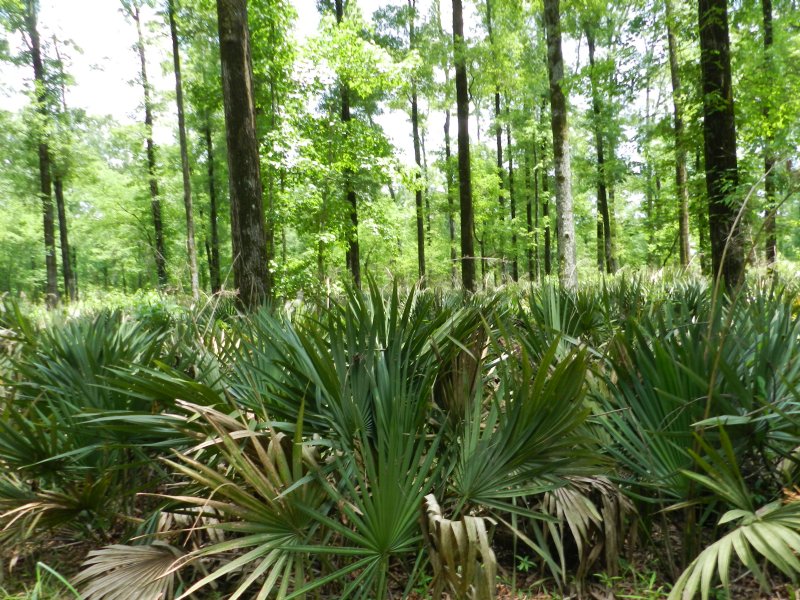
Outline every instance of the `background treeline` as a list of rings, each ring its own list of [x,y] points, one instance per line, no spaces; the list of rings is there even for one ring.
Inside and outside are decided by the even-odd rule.
[[[297,44],[293,33],[298,14],[290,1],[121,0],[120,7],[139,40],[132,52],[142,59],[130,91],[142,97],[140,125],[126,124],[69,106],[70,57],[80,50],[48,33],[36,0],[0,1],[0,21],[8,36],[2,59],[27,68],[31,103],[24,111],[0,113],[0,291],[66,298],[97,289],[139,290],[160,287],[193,293],[242,287],[233,270],[227,158],[241,167],[241,149],[227,146],[219,45],[223,10],[247,11],[237,44],[249,41],[258,174],[264,228],[254,260],[261,263],[262,294],[290,297],[368,273],[411,283],[423,274],[430,285],[486,285],[573,270],[558,251],[560,218],[574,221],[578,273],[679,264],[708,273],[722,264],[721,245],[734,233],[722,274],[735,281],[744,263],[763,266],[776,260],[791,273],[800,247],[796,174],[800,128],[799,7],[791,0],[734,3],[633,0],[622,4],[577,0],[547,4],[517,0],[385,1],[369,16],[354,1],[318,1],[319,30]],[[566,118],[555,139],[571,159],[571,176],[560,186],[561,159],[555,160],[553,90],[564,91]],[[458,145],[456,63],[464,65],[470,155]],[[175,92],[162,93],[151,84],[153,55],[177,75]],[[175,142],[155,144],[153,127],[168,121],[175,129]],[[464,37],[454,53],[453,10],[463,11]],[[413,162],[389,141],[405,134],[411,142]],[[476,284],[461,279],[461,263],[474,267]],[[557,75],[555,42],[566,59],[563,77]],[[466,180],[472,185],[468,195],[458,188]],[[180,125],[171,121],[176,101]]]

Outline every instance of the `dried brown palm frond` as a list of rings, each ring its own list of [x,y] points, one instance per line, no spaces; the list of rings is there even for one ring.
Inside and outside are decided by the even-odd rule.
[[[440,507],[434,495],[426,495],[423,505],[423,530],[434,571],[434,589],[431,597],[438,598],[447,590],[453,597],[474,600],[490,600],[495,598],[497,561],[489,541],[490,531],[494,524],[494,520],[483,517],[465,516],[455,521],[444,518]]]
[[[81,592],[85,600],[168,600],[173,597],[177,573],[171,570],[173,563],[183,555],[182,551],[166,543],[157,541],[147,545],[134,546],[122,545],[112,545],[90,552],[81,572],[74,580],[75,585],[81,588]]]
[[[546,493],[541,502],[542,512],[555,518],[555,523],[548,523],[549,530],[558,546],[562,564],[564,560],[563,546],[567,535],[571,535],[577,548],[579,562],[576,573],[579,581],[589,575],[599,560],[603,560],[602,569],[611,574],[616,574],[618,563],[635,509],[632,502],[606,477],[598,476],[594,477],[572,476],[566,478],[564,485]]]

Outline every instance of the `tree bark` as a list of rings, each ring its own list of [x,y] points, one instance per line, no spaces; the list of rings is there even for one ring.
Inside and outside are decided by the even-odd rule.
[[[499,217],[501,224],[498,235],[498,250],[500,261],[500,269],[504,280],[507,272],[505,261],[505,255],[503,239],[503,229],[502,224],[505,219],[505,206],[503,193],[504,183],[504,168],[502,138],[502,126],[500,114],[501,108],[501,92],[499,82],[496,82],[494,96],[494,123],[496,146],[496,166],[498,181],[498,192]],[[491,0],[486,0],[486,20],[488,37],[494,59],[494,42],[491,7]]]
[[[357,197],[352,182],[352,173],[345,173],[347,204],[348,202],[350,220],[348,236],[348,249],[346,255],[347,266],[351,273],[355,286],[361,288],[360,259],[360,252],[358,236],[358,224]],[[340,82],[341,92],[341,120],[346,126],[351,119],[350,106],[350,91],[346,82]],[[341,25],[344,15],[343,0],[335,0],[336,23]]]
[[[39,134],[38,152],[40,183],[40,197],[42,204],[43,223],[46,269],[46,302],[49,307],[55,306],[59,299],[57,264],[56,259],[54,214],[52,200],[52,186],[49,149],[45,130],[40,129]],[[37,108],[43,125],[48,119],[47,98],[39,33],[37,28],[38,4],[36,0],[26,0],[25,7],[26,26],[30,44]]]
[[[272,298],[268,280],[266,243],[264,221],[263,195],[257,141],[250,46],[246,0],[217,0],[217,6],[228,161],[234,281],[239,293],[239,299],[244,308],[253,309]]]
[[[425,260],[425,214],[423,202],[423,195],[421,184],[423,166],[421,157],[419,125],[417,83],[414,79],[411,90],[411,111],[412,133],[415,161],[417,168],[415,196],[416,214],[417,239],[418,273],[421,284],[424,288],[426,275]],[[408,5],[410,9],[409,32],[409,47],[412,53],[415,49],[415,35],[414,22],[415,0],[409,0]]]
[[[221,288],[220,268],[219,245],[218,222],[218,214],[213,147],[210,119],[207,115],[206,119],[205,138],[207,157],[207,169],[209,200],[209,220],[211,240],[209,256],[209,267],[212,293],[218,293]]]
[[[476,291],[475,278],[475,268],[473,235],[474,223],[472,200],[469,136],[469,98],[466,68],[465,44],[463,30],[463,12],[461,0],[452,0],[453,10],[453,30],[456,95],[458,130],[458,156],[461,246],[462,284],[465,290],[472,292]]]
[[[512,230],[512,280],[516,282],[519,278],[517,250],[516,217],[516,200],[514,190],[514,174],[513,157],[511,151],[511,141],[512,143],[509,109],[507,105],[506,110],[507,119],[506,128],[506,146],[508,158],[508,181],[509,195],[510,217],[510,223]]]
[[[62,263],[62,273],[64,280],[64,289],[68,299],[72,301],[78,301],[77,285],[73,271],[68,233],[68,227],[65,202],[63,191],[63,183],[64,169],[58,165],[56,161],[51,161],[51,167],[56,204],[59,223],[59,234]],[[62,61],[56,37],[53,36],[54,47],[57,60],[61,70],[60,77],[60,96],[62,113],[66,118],[67,112],[65,85],[65,78]]]
[[[451,278],[453,285],[456,285],[458,275],[457,262],[457,254],[455,240],[455,227],[453,193],[454,187],[454,180],[451,156],[450,125],[450,111],[449,108],[446,112],[444,128],[445,152],[445,168],[447,192],[448,214],[448,225],[451,267]]]
[[[606,166],[604,147],[604,137],[602,123],[602,114],[600,96],[597,89],[595,66],[595,43],[594,32],[590,26],[585,29],[589,54],[591,91],[597,163],[597,208],[599,216],[598,223],[598,264],[600,271],[605,266],[606,272],[610,274],[616,272],[616,263],[613,252],[611,224],[609,209]]]
[[[166,253],[164,243],[162,216],[156,172],[155,147],[153,139],[153,127],[152,104],[150,94],[150,89],[146,65],[145,46],[141,23],[140,7],[137,1],[131,4],[130,14],[136,24],[137,30],[137,48],[139,56],[144,97],[146,140],[146,147],[149,187],[151,199],[151,210],[154,224],[155,242],[154,254],[157,270],[158,281],[161,288],[167,284],[166,260]]]
[[[194,301],[199,301],[199,281],[193,212],[193,206],[184,110],[183,94],[177,25],[175,17],[175,0],[168,0],[167,6],[172,46],[176,93],[176,98],[182,173],[184,205],[186,217],[187,251],[189,263],[192,297]]]
[[[736,221],[741,203],[737,200],[738,170],[736,151],[736,136],[730,60],[730,47],[727,17],[727,0],[699,0],[699,20],[704,120],[704,147],[710,235],[712,252],[713,275],[716,280],[721,276],[729,290],[735,288],[742,282],[744,271],[744,251],[739,225]]]
[[[555,181],[559,270],[559,281],[562,288],[574,291],[578,286],[575,229],[571,185],[571,171],[566,100],[562,87],[564,76],[564,68],[561,44],[561,36],[559,0],[544,0],[544,19],[547,38],[547,59],[551,112],[551,126],[553,137],[553,149],[555,168]]]
[[[63,189],[63,178],[57,170],[54,175],[53,181],[59,225],[59,231],[62,262],[62,269],[66,294],[70,301],[78,301],[77,289],[70,258],[70,246],[68,238],[68,228],[66,216],[66,210]]]
[[[689,197],[687,179],[687,154],[683,118],[683,107],[681,93],[681,85],[677,52],[677,43],[674,31],[674,25],[671,0],[665,0],[665,12],[670,70],[672,88],[675,159],[675,173],[679,207],[679,245],[680,263],[682,267],[688,266],[690,256],[689,233]]]
[[[770,120],[770,104],[773,98],[769,97],[763,101],[763,112],[765,132],[764,147],[764,174],[765,208],[764,212],[765,250],[765,256],[768,269],[772,270],[777,259],[776,210],[775,194],[776,188],[774,167],[776,163],[772,130],[772,124]],[[771,76],[773,71],[772,66],[773,27],[772,14],[772,0],[761,0],[763,20],[764,38],[764,58],[768,81],[772,81]]]

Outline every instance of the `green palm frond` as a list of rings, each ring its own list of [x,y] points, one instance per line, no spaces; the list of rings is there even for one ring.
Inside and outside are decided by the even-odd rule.
[[[738,520],[739,525],[702,551],[682,574],[670,593],[669,600],[691,600],[699,593],[703,600],[709,598],[715,581],[718,577],[724,589],[728,589],[730,585],[729,573],[734,555],[756,577],[763,589],[769,589],[768,578],[763,565],[757,558],[759,556],[776,567],[795,583],[800,575],[800,502],[795,501],[785,502],[777,501],[766,505],[754,512],[738,509],[727,512],[718,522],[721,526]]]

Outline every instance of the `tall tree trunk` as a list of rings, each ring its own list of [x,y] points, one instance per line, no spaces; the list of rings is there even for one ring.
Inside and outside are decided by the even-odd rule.
[[[675,27],[671,0],[665,0],[665,14],[667,29],[668,48],[671,80],[672,87],[674,134],[676,187],[678,195],[679,209],[679,242],[680,264],[684,267],[688,266],[690,256],[689,233],[689,198],[687,178],[687,154],[683,118],[683,106],[681,94],[681,85],[677,52],[677,43],[674,31]]]
[[[417,236],[418,274],[423,286],[425,285],[425,277],[426,273],[425,264],[425,232],[423,194],[421,187],[422,171],[419,136],[418,121],[418,110],[416,85],[414,83],[412,91],[411,113],[412,119],[413,140],[415,160],[418,168],[415,195]]]
[[[68,227],[65,202],[63,191],[63,179],[64,171],[54,160],[51,165],[59,226],[59,234],[62,263],[62,272],[64,280],[64,289],[69,300],[78,301],[77,287],[73,270],[68,235]],[[62,113],[66,118],[67,114],[65,77],[62,58],[60,54],[57,39],[53,36],[54,47],[57,61],[60,66],[60,96]]]
[[[474,219],[472,201],[469,130],[469,97],[466,67],[466,50],[463,29],[463,13],[461,0],[452,0],[453,10],[453,29],[456,96],[458,128],[458,159],[459,181],[462,277],[462,284],[465,290],[472,292],[476,290],[475,280],[474,247],[473,239]]]
[[[455,240],[455,230],[454,207],[453,197],[454,187],[453,165],[451,159],[450,122],[451,116],[449,108],[446,112],[444,128],[445,152],[445,165],[447,192],[448,214],[448,225],[451,267],[451,278],[453,285],[456,285],[458,275],[457,262],[457,254]]]
[[[154,254],[159,285],[163,287],[167,283],[166,260],[162,219],[162,214],[156,172],[155,147],[153,139],[153,122],[151,97],[146,65],[145,46],[141,23],[140,7],[138,2],[133,2],[130,14],[136,24],[137,30],[137,48],[140,61],[141,75],[144,97],[146,140],[146,147],[149,187],[151,199],[151,210],[154,224],[155,242]]]
[[[217,0],[217,5],[228,160],[234,281],[238,291],[241,305],[252,310],[271,297],[267,269],[267,259],[262,186],[257,141],[250,47],[246,0]]]
[[[504,280],[507,272],[505,260],[505,250],[503,237],[504,233],[502,223],[505,219],[505,209],[503,192],[504,184],[504,169],[502,139],[502,125],[500,116],[501,106],[501,92],[499,83],[496,80],[494,98],[494,124],[496,144],[496,159],[498,183],[498,195],[499,215],[501,226],[498,230],[498,249],[500,269]],[[494,61],[496,59],[494,48],[494,41],[491,6],[491,0],[486,0],[486,21],[488,37]]]
[[[699,20],[704,119],[704,145],[706,180],[713,272],[714,278],[722,277],[729,290],[741,284],[744,272],[744,249],[739,225],[736,221],[741,203],[737,198],[738,168],[736,153],[736,136],[730,60],[730,47],[727,16],[727,0],[699,0]]]
[[[50,166],[50,157],[46,134],[43,127],[48,118],[47,99],[39,33],[37,28],[38,6],[37,0],[26,0],[25,9],[26,25],[30,43],[32,65],[34,73],[34,81],[36,90],[37,110],[41,118],[38,149],[40,184],[40,196],[42,204],[44,238],[46,267],[46,304],[52,308],[58,301],[57,264],[56,259],[54,214],[52,200],[52,184]]]
[[[604,137],[602,123],[602,114],[600,96],[597,89],[595,66],[595,40],[593,28],[589,25],[585,31],[588,45],[590,68],[590,77],[595,136],[597,163],[597,207],[600,218],[598,225],[598,240],[602,242],[602,254],[597,258],[601,272],[605,262],[606,272],[610,274],[616,272],[616,263],[613,252],[611,223],[608,198],[606,166],[604,148]]]
[[[528,232],[529,236],[533,235],[529,240],[528,258],[529,266],[529,279],[538,281],[540,277],[539,227],[539,205],[540,201],[539,186],[539,171],[537,145],[535,135],[532,146],[532,154],[533,164],[532,173],[530,164],[527,164],[525,170],[529,180],[532,179],[532,188],[528,192],[527,220]],[[533,247],[529,246],[532,241]],[[528,155],[526,152],[526,160]]]
[[[199,301],[199,281],[193,212],[193,207],[185,121],[182,83],[177,25],[175,17],[175,0],[168,0],[168,13],[172,47],[176,92],[176,96],[183,188],[184,205],[186,217],[187,251],[189,263],[192,297],[194,301]]]
[[[578,286],[575,229],[572,198],[570,152],[568,133],[566,99],[562,87],[564,76],[564,68],[561,44],[561,36],[559,0],[544,0],[544,19],[547,38],[547,59],[551,112],[551,125],[553,136],[553,149],[555,168],[555,181],[559,270],[559,281],[562,288],[574,291]]]
[[[511,141],[512,143],[509,109],[507,105],[506,110],[507,119],[506,128],[506,143],[508,158],[508,180],[509,194],[510,216],[510,223],[512,230],[512,251],[513,255],[512,264],[512,280],[516,282],[519,278],[517,250],[516,217],[516,200],[514,192],[514,174],[513,159],[511,149]]]
[[[541,175],[542,207],[542,216],[545,223],[543,235],[544,259],[544,265],[545,275],[551,275],[552,269],[552,263],[551,222],[549,214],[550,201],[549,178],[548,168],[546,160],[547,154],[547,144],[546,135],[541,138],[541,158],[542,166],[540,171]],[[547,100],[543,99],[541,110],[541,122],[542,130],[546,128],[545,122],[546,106]]]
[[[417,84],[415,79],[412,83],[411,96],[411,111],[412,133],[415,161],[417,168],[415,196],[417,237],[418,275],[422,286],[424,286],[426,273],[425,264],[425,218],[423,202],[423,195],[421,184],[423,166],[421,156],[419,126]],[[416,46],[414,22],[415,0],[408,0],[408,6],[410,10],[409,25],[409,48],[413,52]]]
[[[66,210],[63,189],[63,180],[61,175],[56,168],[54,175],[53,181],[59,225],[59,231],[62,262],[62,269],[64,281],[64,285],[67,296],[70,301],[77,301],[78,297],[76,283],[73,274],[70,253],[70,247],[68,239],[68,229],[66,215]]]
[[[209,258],[209,267],[212,293],[218,293],[221,288],[219,247],[218,220],[218,212],[212,137],[210,118],[207,114],[206,118],[205,137],[207,160],[207,170],[209,201],[209,220],[211,240]]]
[[[764,147],[764,168],[765,208],[764,212],[765,248],[765,256],[768,269],[772,270],[777,259],[776,212],[775,194],[776,188],[774,167],[776,162],[770,112],[771,99],[771,91],[768,87],[769,98],[762,100],[765,132]],[[771,81],[772,63],[773,28],[772,13],[772,0],[761,0],[763,20],[764,38],[764,61],[769,83]]]
[[[349,208],[350,223],[348,237],[348,249],[346,255],[347,266],[351,273],[355,285],[360,288],[361,284],[360,263],[360,252],[358,236],[358,222],[357,199],[352,180],[353,173],[345,173],[346,185],[346,195]],[[341,120],[346,126],[351,119],[350,106],[350,91],[348,86],[345,82],[341,82]],[[343,0],[335,0],[336,23],[341,25],[344,16],[343,7]]]

